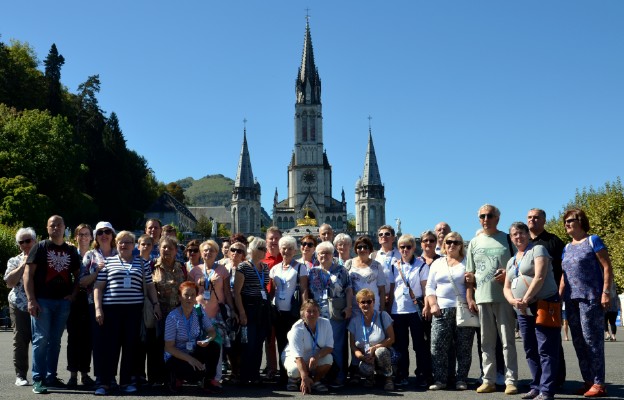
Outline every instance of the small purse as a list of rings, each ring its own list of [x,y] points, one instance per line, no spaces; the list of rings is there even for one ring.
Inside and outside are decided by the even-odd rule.
[[[561,314],[561,302],[552,302],[545,300],[537,300],[537,308],[536,325],[547,327],[558,328],[562,327]]]

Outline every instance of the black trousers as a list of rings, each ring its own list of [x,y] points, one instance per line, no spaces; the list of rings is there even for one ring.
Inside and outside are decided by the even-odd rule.
[[[88,301],[86,292],[80,291],[71,305],[70,312],[67,322],[67,363],[68,361],[67,370],[71,372],[77,372],[88,373],[90,370],[92,351],[92,323]]]
[[[216,369],[221,350],[220,345],[211,341],[207,347],[196,346],[194,350],[190,355],[206,365],[205,371],[195,370],[188,362],[174,357],[170,357],[165,364],[165,368],[168,375],[178,379],[194,382],[204,379],[206,384],[208,381],[214,379],[216,373]]]

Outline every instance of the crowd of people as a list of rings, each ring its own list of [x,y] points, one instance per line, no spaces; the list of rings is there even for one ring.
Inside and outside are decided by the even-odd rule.
[[[584,384],[576,392],[587,397],[606,396],[603,326],[617,296],[608,251],[599,236],[591,235],[588,217],[580,208],[565,211],[562,222],[572,242],[566,244],[544,229],[546,214],[542,209],[529,209],[527,222],[514,222],[506,233],[498,229],[500,210],[486,203],[476,213],[482,228],[466,247],[462,236],[444,222],[418,236],[396,233],[390,225],[381,226],[377,231],[378,251],[368,236],[335,235],[327,223],[319,227],[319,237],[308,235],[298,240],[273,227],[267,229],[265,239],[235,234],[223,240],[221,250],[215,240],[191,240],[183,248],[175,237],[175,228],[150,218],[141,237],[100,220],[94,228],[81,223],[74,232],[74,245],[66,241],[63,217],[49,217],[46,239],[38,242],[33,228],[20,228],[15,235],[21,253],[10,260],[4,278],[11,290],[9,300],[14,333],[14,363],[17,386],[28,386],[29,346],[32,342],[32,392],[47,393],[49,388],[75,388],[80,384],[101,396],[117,390],[134,394],[142,385],[162,386],[174,394],[186,384],[199,384],[207,393],[220,393],[223,385],[255,385],[270,381],[290,391],[322,392],[343,387],[348,382],[390,391],[410,385],[410,343],[416,359],[414,384],[430,390],[467,390],[475,337],[477,342],[481,374],[476,393],[494,393],[501,384],[506,395],[519,394],[515,328],[517,322],[531,376],[529,389],[521,399],[552,400],[565,380],[565,363],[561,341],[562,314],[565,314]],[[57,369],[62,335],[67,328],[67,383],[58,377]],[[263,357],[267,363],[261,375]],[[419,241],[423,253],[417,255]]]

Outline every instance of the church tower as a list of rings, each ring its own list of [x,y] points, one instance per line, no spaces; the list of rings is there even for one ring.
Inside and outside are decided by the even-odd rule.
[[[232,193],[231,213],[232,219],[232,232],[238,232],[247,235],[260,235],[261,231],[260,226],[261,207],[260,198],[261,192],[259,183],[254,178],[252,170],[246,137],[246,129],[245,127],[235,184]]]
[[[294,147],[287,173],[288,181],[287,199],[278,202],[274,199],[273,223],[283,230],[295,227],[297,220],[306,216],[317,221],[318,224],[329,223],[334,229],[341,231],[346,228],[346,202],[337,200],[332,197],[332,169],[324,149],[323,137],[321,93],[321,81],[315,63],[309,22],[308,18],[304,39],[302,58],[295,84],[295,93],[296,97],[294,125]]]
[[[357,181],[355,189],[356,219],[356,231],[358,234],[366,234],[374,238],[379,227],[385,224],[385,200],[384,187],[381,180],[372,138],[372,133],[369,125],[369,137],[367,150],[362,177]]]

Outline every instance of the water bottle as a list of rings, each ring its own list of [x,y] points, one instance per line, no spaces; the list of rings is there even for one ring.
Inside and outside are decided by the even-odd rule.
[[[248,343],[248,331],[247,326],[243,326],[241,329],[241,343]]]

